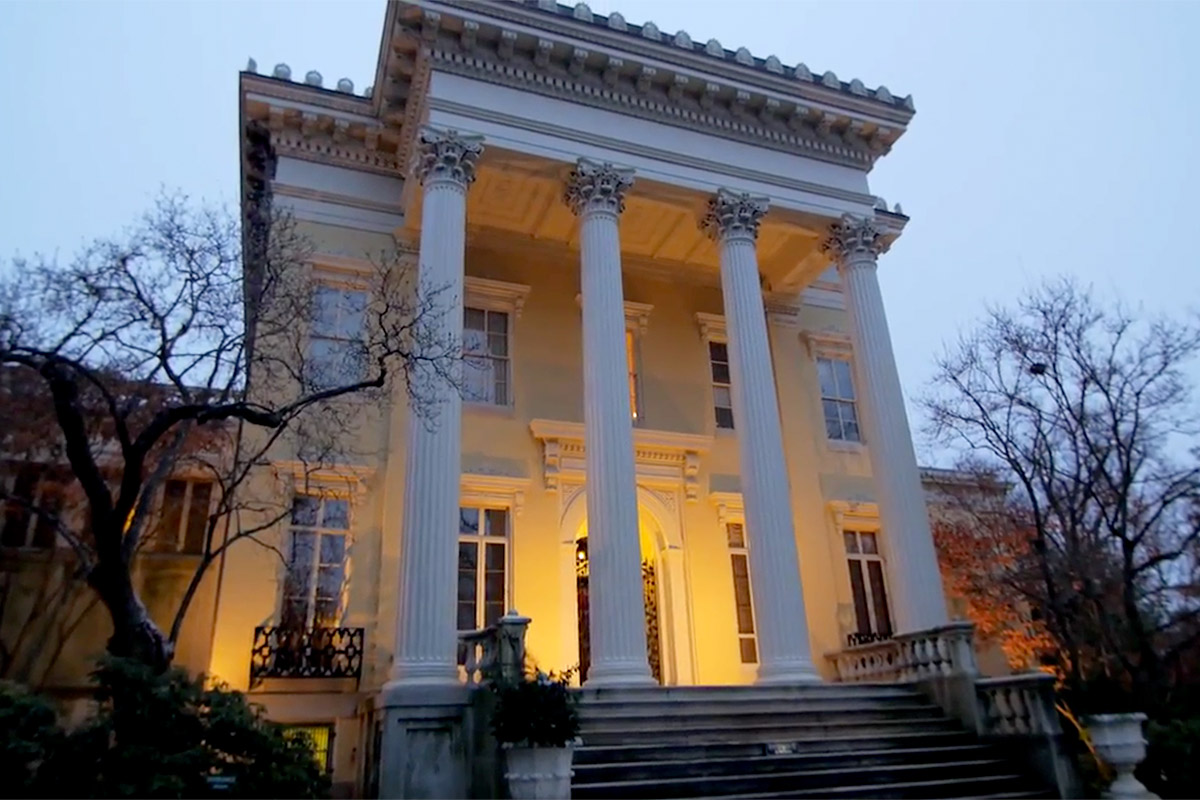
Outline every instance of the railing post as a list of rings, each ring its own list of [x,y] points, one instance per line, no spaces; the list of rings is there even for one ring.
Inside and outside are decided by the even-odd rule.
[[[505,682],[512,683],[520,681],[524,675],[525,655],[525,640],[526,630],[532,619],[519,614],[516,609],[511,609],[496,622],[498,645],[497,660],[501,679]]]

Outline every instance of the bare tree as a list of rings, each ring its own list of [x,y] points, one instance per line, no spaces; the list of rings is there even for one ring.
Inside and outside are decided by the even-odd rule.
[[[1163,318],[1138,319],[1118,305],[1106,307],[1074,282],[1062,280],[1029,292],[1011,309],[991,309],[976,330],[965,335],[940,360],[925,406],[934,438],[993,469],[1013,487],[1012,505],[1028,518],[1037,580],[1036,598],[1069,663],[1064,665],[1076,685],[1098,674],[1121,678],[1148,699],[1163,687],[1166,671],[1200,642],[1200,606],[1196,593],[1200,551],[1200,430],[1186,370],[1200,351],[1200,324]]]
[[[442,308],[437,288],[416,293],[413,255],[399,249],[371,255],[372,270],[339,277],[340,285],[314,273],[310,246],[296,222],[269,209],[269,197],[259,196],[244,221],[222,211],[194,206],[181,196],[163,196],[141,222],[123,235],[93,243],[68,264],[40,258],[17,260],[0,280],[0,362],[8,424],[0,439],[6,460],[19,465],[66,465],[81,513],[69,515],[8,489],[7,503],[27,504],[39,519],[49,519],[113,623],[108,650],[164,669],[171,661],[184,617],[208,568],[239,540],[255,541],[288,513],[287,502],[240,491],[254,475],[280,459],[303,464],[302,473],[345,458],[345,440],[363,410],[387,402],[394,385],[405,388],[411,410],[434,423],[430,393],[456,381],[455,342],[433,332]],[[196,569],[167,634],[152,621],[132,579],[133,561],[154,533],[162,485],[181,470],[213,482],[213,495]]]

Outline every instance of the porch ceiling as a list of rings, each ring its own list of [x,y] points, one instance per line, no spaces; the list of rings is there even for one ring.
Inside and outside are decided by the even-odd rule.
[[[515,155],[492,154],[486,154],[477,171],[477,177],[468,194],[467,227],[473,233],[494,232],[529,242],[563,245],[577,252],[579,225],[563,200],[564,183],[571,168],[568,164]],[[621,239],[623,259],[658,266],[669,271],[715,271],[719,270],[717,247],[698,227],[708,201],[707,195],[648,180],[637,180],[626,200],[626,208],[621,218]],[[827,267],[828,260],[819,250],[821,233],[814,227],[806,227],[794,212],[776,208],[763,220],[758,241],[759,270],[774,289],[799,289]],[[407,227],[413,235],[420,229],[420,197],[414,192],[413,207],[407,217]]]

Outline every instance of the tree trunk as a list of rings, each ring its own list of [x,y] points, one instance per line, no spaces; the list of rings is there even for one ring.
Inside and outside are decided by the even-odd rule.
[[[108,611],[113,627],[113,633],[107,644],[107,650],[111,655],[140,661],[159,673],[164,672],[170,667],[174,654],[174,647],[151,618],[133,586],[129,568],[123,564],[116,567],[101,564],[96,566],[88,576],[88,581]]]

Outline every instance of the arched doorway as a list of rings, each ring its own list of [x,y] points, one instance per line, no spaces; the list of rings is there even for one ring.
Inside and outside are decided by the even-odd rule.
[[[691,685],[694,681],[692,641],[681,527],[675,497],[638,486],[639,534],[643,564],[643,608],[647,610],[648,652],[657,679],[664,685]],[[560,521],[562,549],[562,663],[582,666],[590,655],[588,607],[586,593],[581,597],[580,566],[586,563],[586,544],[581,549],[579,543],[587,538],[586,502],[583,491],[577,491],[566,501]]]
[[[657,560],[653,543],[648,548],[642,535],[641,561],[643,596],[644,628],[648,658],[652,674],[656,682],[663,684],[662,651]],[[586,532],[576,540],[576,609],[580,682],[586,681],[590,665],[590,613],[589,590],[590,574]]]

